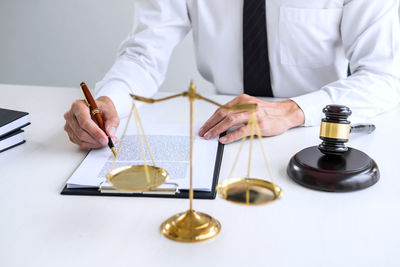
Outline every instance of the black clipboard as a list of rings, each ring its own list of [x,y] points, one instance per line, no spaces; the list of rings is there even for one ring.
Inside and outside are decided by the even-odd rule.
[[[61,195],[74,195],[97,196],[112,196],[135,197],[151,197],[174,198],[189,198],[189,190],[177,190],[177,192],[172,194],[162,194],[147,192],[130,193],[120,192],[106,193],[100,191],[100,188],[67,188],[66,184],[61,192]],[[216,199],[216,186],[218,183],[224,148],[224,144],[218,143],[217,153],[215,161],[211,191],[198,191],[194,190],[194,199]],[[220,137],[226,134],[227,133],[222,133]]]

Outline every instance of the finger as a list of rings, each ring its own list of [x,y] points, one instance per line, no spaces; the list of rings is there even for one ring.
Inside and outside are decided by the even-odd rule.
[[[241,104],[245,104],[253,102],[255,98],[247,94],[241,94],[235,98],[224,105],[225,106],[230,107],[234,105]]]
[[[90,112],[87,106],[81,101],[75,101],[71,110],[73,115],[76,119],[80,127],[81,128],[85,131],[98,143],[102,144],[103,146],[107,144],[108,143],[108,139],[106,135],[92,119],[90,115]]]
[[[64,130],[66,131],[71,142],[77,144],[80,142],[79,139],[77,139],[70,125],[69,121],[71,120],[69,111],[63,115],[66,120],[66,124],[65,122]]]
[[[77,139],[76,141],[72,130],[67,123],[66,123],[64,127],[64,129],[66,132],[68,136],[70,141],[75,144],[77,144]]]
[[[100,143],[91,136],[86,131],[82,129],[77,120],[75,116],[66,114],[67,122],[67,123],[69,127],[76,137],[78,139],[83,142],[97,144]]]
[[[200,129],[198,134],[202,137],[206,137],[205,134],[209,132],[210,129],[216,125],[222,120],[229,114],[233,112],[220,108],[203,124],[203,125]],[[208,138],[206,139],[209,139],[209,136],[207,136]]]
[[[112,121],[106,120],[105,123],[106,132],[108,136],[110,136],[111,139],[114,144],[118,142],[119,141],[118,137],[115,136],[119,122],[119,119],[117,123],[117,121]]]
[[[95,144],[88,142],[83,141],[78,138],[74,133],[71,128],[67,125],[66,124],[65,129],[68,133],[68,134],[70,141],[76,144],[82,149],[86,150],[88,149],[99,148],[103,147],[103,146],[97,143]]]
[[[233,112],[222,108],[219,108],[206,122],[200,129],[198,134],[202,137],[207,133],[210,128],[215,126],[218,123],[228,114],[232,113]],[[231,106],[245,102],[246,102],[252,97],[246,94],[241,94],[225,104],[224,106],[230,107]]]
[[[242,99],[242,95],[240,95],[236,97],[230,101],[225,104],[224,106],[228,106],[229,107],[239,103]]]
[[[246,131],[246,127],[248,126],[242,126],[236,130],[220,138],[219,141],[220,142],[223,144],[228,144],[240,139],[243,138],[244,135]],[[249,133],[247,133],[247,136],[249,136]]]
[[[105,126],[106,131],[108,136],[115,138],[115,134],[118,128],[120,121],[117,113],[115,109],[110,109],[106,111],[108,112],[104,112]]]
[[[96,145],[99,144],[98,140],[96,140],[83,129],[82,129],[77,120],[76,117],[70,114],[68,115],[67,116],[67,123],[69,127],[74,134],[75,138],[83,142],[91,143]]]
[[[115,139],[115,134],[120,122],[116,109],[112,100],[108,97],[102,96],[103,97],[99,97],[96,101],[100,110],[102,111],[102,116],[104,120],[106,134],[112,138]]]
[[[249,119],[250,113],[246,112],[241,112],[237,113],[232,113],[228,114],[225,118],[212,128],[204,135],[205,140],[211,139],[217,136],[223,132],[224,132],[234,126],[239,125],[245,123],[247,123]]]
[[[80,148],[84,149],[99,148],[103,146],[101,144],[89,142],[83,141],[77,136],[68,124],[66,124],[64,128],[65,130],[68,134],[70,141],[78,145]]]

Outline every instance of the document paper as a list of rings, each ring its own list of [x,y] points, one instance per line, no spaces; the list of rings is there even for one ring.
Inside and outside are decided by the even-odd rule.
[[[169,174],[169,178],[166,182],[177,183],[179,189],[189,189],[190,147],[189,125],[169,125],[146,125],[144,129],[157,167],[165,169]],[[98,188],[100,184],[106,181],[106,176],[111,169],[114,158],[109,148],[105,148],[92,150],[73,174],[67,182],[67,188],[90,188],[94,187]],[[218,146],[218,139],[209,140],[205,140],[197,135],[198,130],[195,128],[194,135],[193,166],[193,185],[194,189],[202,191],[211,191],[216,157]],[[126,134],[114,168],[133,165],[143,165],[143,160],[138,135],[135,127],[129,127]],[[146,154],[146,164],[152,165],[150,156],[144,143]],[[123,129],[120,127],[116,136],[120,136]]]

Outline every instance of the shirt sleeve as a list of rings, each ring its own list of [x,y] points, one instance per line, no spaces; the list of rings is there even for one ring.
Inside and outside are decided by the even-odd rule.
[[[349,120],[353,122],[358,122],[379,114],[395,107],[400,101],[400,36],[398,6],[399,8],[399,0],[346,0],[344,4],[341,24],[340,28],[345,54],[349,60],[352,75],[342,80],[336,81],[325,86],[319,90],[308,94],[292,98],[305,113],[305,126],[319,125],[322,114],[321,105],[314,105],[319,102],[324,106],[330,104],[341,104],[350,107],[353,113]]]
[[[189,31],[191,27],[185,0],[136,0],[134,8],[134,24],[132,32],[125,41],[121,44],[119,53],[116,62],[101,81],[96,84],[95,91],[95,97],[106,96],[110,97],[113,102],[120,117],[124,117],[128,115],[132,103],[129,94],[136,94],[141,96],[150,97],[156,92],[163,81],[164,81],[168,65],[169,59],[174,48],[185,36]]]

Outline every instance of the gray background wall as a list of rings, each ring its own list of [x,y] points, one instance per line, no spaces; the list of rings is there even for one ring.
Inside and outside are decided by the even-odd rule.
[[[132,27],[133,0],[0,0],[0,83],[53,86],[78,87],[81,81],[86,81],[91,88],[96,82],[101,79],[114,62],[120,43],[126,38]],[[212,85],[203,79],[196,69],[192,43],[192,37],[190,33],[183,42],[175,50],[171,59],[166,80],[160,89],[164,91],[181,91],[187,89],[190,79],[194,79],[200,92],[209,93],[214,91]]]

